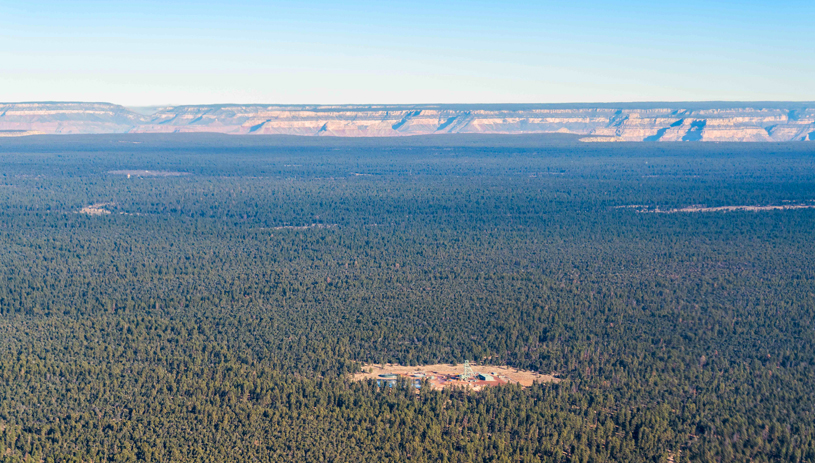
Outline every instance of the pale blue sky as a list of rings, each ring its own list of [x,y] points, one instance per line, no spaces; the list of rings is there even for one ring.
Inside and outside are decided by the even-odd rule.
[[[441,2],[321,1],[304,2],[235,0],[230,2],[190,1],[15,1],[0,0],[0,101],[106,101],[128,105],[237,103],[518,103],[703,100],[815,100],[815,0],[767,1],[557,1],[519,2],[455,1]]]

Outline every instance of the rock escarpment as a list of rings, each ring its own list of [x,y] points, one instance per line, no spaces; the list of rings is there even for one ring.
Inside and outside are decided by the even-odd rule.
[[[0,132],[11,134],[30,132],[44,134],[54,134],[121,133],[131,131],[140,124],[144,122],[141,116],[121,106],[105,103],[67,102],[33,102],[31,103],[0,103]]]
[[[541,133],[568,133],[586,136],[587,141],[791,141],[815,140],[815,103],[754,102],[742,103],[655,103],[500,105],[212,105],[164,107],[147,116],[117,105],[102,103],[22,103],[0,104],[0,132],[13,133],[132,133],[214,132],[229,134],[277,134],[311,136],[373,137],[455,133],[506,134]]]

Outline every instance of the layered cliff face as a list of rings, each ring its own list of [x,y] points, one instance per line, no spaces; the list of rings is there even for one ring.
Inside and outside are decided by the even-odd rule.
[[[39,103],[0,103],[0,132],[7,134],[12,134],[16,132],[27,132],[53,134],[121,133],[129,131],[145,121],[143,117],[121,106],[105,103],[63,102],[49,103]]]
[[[569,133],[587,136],[586,140],[619,141],[790,141],[815,140],[815,103],[678,103],[534,105],[309,106],[222,105],[165,107],[147,116],[116,105],[101,103],[0,103],[0,133],[137,133],[212,132],[231,134],[278,134],[312,136],[378,137],[448,133],[511,134],[536,133]]]

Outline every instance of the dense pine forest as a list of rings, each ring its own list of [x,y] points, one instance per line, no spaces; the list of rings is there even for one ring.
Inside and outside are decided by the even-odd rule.
[[[630,205],[667,209],[696,205],[815,205],[815,144],[586,144],[566,136],[463,136],[391,139],[344,139],[162,135],[32,137],[0,140],[0,462],[95,462],[330,462],[646,462],[815,461],[815,209],[648,214]],[[523,388],[514,385],[478,391],[385,388],[349,379],[365,362],[437,363],[467,360],[557,374],[562,381]],[[111,213],[80,213],[91,204]]]

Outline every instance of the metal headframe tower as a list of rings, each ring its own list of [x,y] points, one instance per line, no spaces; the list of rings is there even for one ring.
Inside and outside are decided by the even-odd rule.
[[[472,369],[469,363],[469,360],[465,360],[464,367],[464,371],[460,378],[463,380],[467,380],[475,376],[475,374]]]

